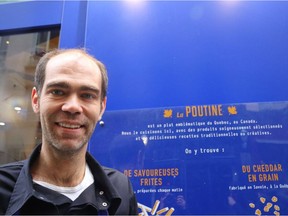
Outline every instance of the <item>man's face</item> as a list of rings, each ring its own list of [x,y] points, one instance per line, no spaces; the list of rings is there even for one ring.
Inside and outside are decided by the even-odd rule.
[[[52,58],[47,64],[45,81],[40,95],[38,95],[35,89],[32,92],[32,103],[34,111],[40,114],[40,118],[42,129],[42,139],[43,145],[48,145],[59,151],[74,153],[86,146],[94,130],[98,120],[101,118],[106,106],[106,97],[103,101],[101,98],[101,73],[95,62],[88,58],[76,52],[69,52],[71,53],[61,54]]]

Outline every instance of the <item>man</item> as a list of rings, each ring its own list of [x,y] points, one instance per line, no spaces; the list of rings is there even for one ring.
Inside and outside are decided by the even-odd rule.
[[[83,214],[126,215],[137,214],[137,202],[130,182],[126,176],[116,170],[100,166],[96,160],[87,152],[88,141],[92,134],[106,107],[106,97],[108,80],[106,70],[103,64],[81,49],[71,49],[67,50],[56,50],[48,53],[41,58],[36,68],[35,79],[36,86],[32,89],[31,99],[34,112],[39,114],[42,131],[42,144],[36,147],[29,159],[0,166],[0,214],[12,215],[43,214],[74,214],[79,215]]]

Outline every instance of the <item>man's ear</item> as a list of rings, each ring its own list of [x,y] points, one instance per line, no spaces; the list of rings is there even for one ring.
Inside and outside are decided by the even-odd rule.
[[[100,109],[100,113],[98,121],[100,121],[104,113],[106,108],[107,98],[106,96],[101,102],[100,107],[101,105]]]
[[[31,94],[31,102],[33,110],[35,113],[39,113],[40,108],[39,107],[39,96],[37,91],[35,87],[33,87]]]

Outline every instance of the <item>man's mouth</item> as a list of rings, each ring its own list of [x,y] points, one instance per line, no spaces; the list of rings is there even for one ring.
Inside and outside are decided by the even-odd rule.
[[[84,126],[79,124],[75,124],[61,123],[56,123],[61,127],[71,129],[78,129],[82,127]]]

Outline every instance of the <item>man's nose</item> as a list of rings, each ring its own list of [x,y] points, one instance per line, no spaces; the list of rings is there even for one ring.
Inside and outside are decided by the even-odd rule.
[[[81,113],[83,111],[82,108],[81,104],[78,97],[75,95],[71,96],[70,95],[64,103],[62,107],[62,111],[71,113],[72,114]]]

